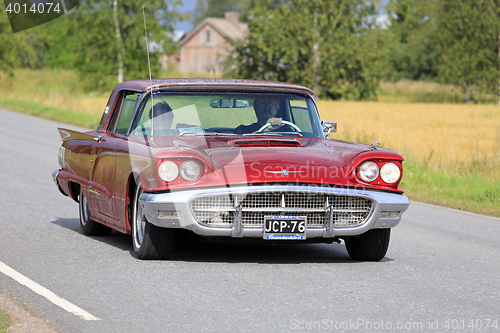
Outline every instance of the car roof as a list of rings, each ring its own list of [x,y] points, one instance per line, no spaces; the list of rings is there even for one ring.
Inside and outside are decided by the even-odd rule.
[[[174,90],[197,90],[205,88],[248,90],[267,90],[304,93],[310,95],[314,94],[312,90],[306,87],[299,85],[290,83],[266,81],[235,79],[201,78],[179,78],[175,79],[151,79],[153,80],[145,79],[126,81],[118,85],[115,90],[134,90],[144,92],[151,90],[173,89]]]

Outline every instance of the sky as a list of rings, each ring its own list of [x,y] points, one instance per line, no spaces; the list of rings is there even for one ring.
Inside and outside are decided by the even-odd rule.
[[[182,5],[178,8],[181,13],[185,13],[192,12],[196,6],[197,0],[182,0]],[[177,23],[175,30],[187,32],[189,32],[193,27],[192,23],[189,21],[182,21]],[[377,20],[380,23],[387,24],[388,19],[387,18],[387,14],[381,12]],[[390,1],[388,0],[382,0],[381,3],[385,6]]]
[[[181,13],[185,13],[193,11],[197,2],[197,0],[182,0],[182,4],[180,8],[178,8]],[[178,23],[175,28],[177,30],[181,30],[186,32],[190,31],[193,27],[190,21],[183,21],[182,22],[178,22]]]

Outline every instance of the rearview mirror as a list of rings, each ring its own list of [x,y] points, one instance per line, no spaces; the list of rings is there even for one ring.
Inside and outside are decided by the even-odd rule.
[[[249,107],[250,104],[248,100],[227,99],[214,99],[210,101],[210,106],[213,108],[244,108]]]

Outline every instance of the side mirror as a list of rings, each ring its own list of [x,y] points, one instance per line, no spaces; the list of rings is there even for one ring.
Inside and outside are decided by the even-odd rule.
[[[325,136],[325,138],[329,137],[330,133],[333,132],[333,133],[337,132],[337,122],[335,121],[322,121],[321,123],[323,131],[326,133]]]

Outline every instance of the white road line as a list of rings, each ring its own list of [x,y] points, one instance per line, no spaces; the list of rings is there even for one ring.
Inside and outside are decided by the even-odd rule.
[[[65,310],[69,312],[86,320],[101,320],[75,305],[58,296],[49,290],[28,278],[21,274],[16,271],[0,261],[0,272],[10,277],[19,283],[27,287],[36,293],[46,298],[54,304],[59,306]]]

